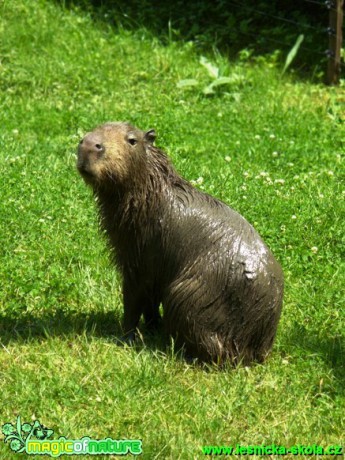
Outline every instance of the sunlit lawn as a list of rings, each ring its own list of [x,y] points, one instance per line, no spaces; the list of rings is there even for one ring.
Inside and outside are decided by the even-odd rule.
[[[143,439],[143,458],[202,458],[202,445],[305,444],[344,444],[344,265],[342,257],[344,226],[344,88],[329,88],[281,75],[281,68],[273,56],[256,60],[238,59],[230,62],[219,54],[209,54],[204,62],[192,43],[174,42],[164,46],[142,29],[128,31],[93,22],[85,11],[65,10],[51,2],[14,0],[0,3],[1,192],[0,207],[1,260],[0,271],[0,424],[15,422],[17,414],[30,423],[35,419],[54,430],[54,436]],[[168,152],[180,172],[200,188],[224,200],[254,224],[283,266],[286,286],[284,308],[273,352],[265,364],[235,369],[205,369],[187,364],[161,336],[148,337],[143,330],[143,343],[134,348],[116,346],[114,339],[120,332],[122,309],[120,280],[109,261],[105,241],[98,231],[96,211],[91,193],[75,171],[75,149],[81,135],[106,120],[128,120],[142,129],[155,128],[158,134],[157,144]],[[208,96],[202,92],[213,80],[205,61],[219,70],[219,74],[231,79]],[[0,442],[1,459],[14,458],[8,446]],[[180,82],[193,79],[193,86]]]

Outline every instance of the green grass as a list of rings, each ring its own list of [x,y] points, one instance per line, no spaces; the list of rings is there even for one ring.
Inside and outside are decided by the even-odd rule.
[[[212,81],[192,42],[168,41],[164,44],[139,26],[137,30],[112,29],[103,23],[95,23],[84,10],[65,9],[49,1],[6,0],[0,4],[0,99],[1,103],[0,162],[1,189],[0,202],[1,263],[0,268],[0,423],[13,422],[18,414],[27,422],[36,418],[55,432],[55,437],[142,438],[145,458],[189,459],[202,458],[201,445],[258,444],[344,444],[345,379],[343,226],[344,218],[344,90],[299,81],[288,73],[283,78],[275,56],[248,60],[244,52],[241,58],[229,60],[213,51],[207,57],[225,78],[236,76],[231,84],[218,86],[214,95],[207,98],[202,91]],[[227,202],[253,223],[283,265],[286,283],[284,308],[273,352],[265,364],[235,369],[205,369],[187,364],[159,337],[144,337],[142,346],[119,348],[113,341],[121,330],[122,307],[120,279],[110,264],[104,239],[99,235],[93,197],[75,170],[75,149],[81,135],[106,120],[128,120],[143,129],[155,127],[158,134],[157,144],[169,153],[179,171],[203,189]],[[0,453],[3,459],[17,458],[1,440]],[[196,87],[180,88],[178,82],[195,78]]]

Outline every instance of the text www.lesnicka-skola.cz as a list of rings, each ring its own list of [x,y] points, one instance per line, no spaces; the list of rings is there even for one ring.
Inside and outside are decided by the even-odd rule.
[[[344,450],[342,446],[338,445],[323,447],[315,444],[311,445],[295,445],[288,448],[287,447],[273,444],[269,445],[253,445],[243,446],[238,444],[235,446],[203,446],[202,451],[204,455],[283,455],[320,455],[337,456],[343,455]]]

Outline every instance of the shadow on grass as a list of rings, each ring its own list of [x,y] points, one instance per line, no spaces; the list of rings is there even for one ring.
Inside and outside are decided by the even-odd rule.
[[[28,342],[32,340],[44,340],[49,337],[53,337],[58,336],[66,338],[84,334],[93,337],[102,337],[114,341],[114,345],[119,345],[118,340],[123,334],[121,323],[121,319],[116,316],[115,312],[69,312],[60,310],[53,313],[49,312],[39,317],[27,313],[22,315],[20,318],[0,315],[0,343],[6,346],[11,342]],[[145,346],[153,350],[162,351],[166,351],[167,342],[163,339],[161,331],[153,332],[147,330],[144,324],[140,324],[140,331],[144,339]],[[136,348],[143,347],[143,342],[139,338],[136,344]]]
[[[54,313],[49,313],[39,318],[29,314],[25,314],[20,318],[5,316],[0,316],[0,342],[5,346],[11,342],[23,342],[57,336],[66,337],[84,334],[94,337],[103,337],[114,341],[114,345],[119,345],[115,342],[122,334],[121,319],[116,317],[115,312],[93,312],[89,313],[73,312],[68,312],[61,310]],[[291,355],[299,354],[307,357],[314,354],[321,358],[330,369],[338,380],[345,383],[345,343],[344,338],[340,337],[331,338],[325,337],[321,340],[309,332],[302,326],[297,326],[288,338],[281,351]],[[169,348],[169,341],[160,330],[152,334],[142,324],[140,329],[144,340],[144,345],[139,339],[136,345],[138,350],[144,346],[151,350],[166,353]],[[345,384],[343,388],[345,393]]]
[[[79,313],[62,311],[48,312],[39,317],[33,315],[29,313],[22,314],[20,318],[8,316],[0,316],[0,335],[2,343],[6,344],[13,340],[26,341],[42,337],[43,338],[50,336],[60,336],[77,335],[85,332],[97,336],[102,336],[107,337],[121,335],[121,326],[114,313],[110,312],[103,312]]]
[[[221,0],[211,2],[207,0],[186,2],[181,0],[173,2],[163,2],[156,0],[51,0],[65,8],[77,7],[88,11],[98,24],[106,23],[115,28],[121,27],[131,30],[145,29],[163,43],[174,41],[192,41],[199,50],[206,52],[216,49],[233,57],[241,50],[248,49],[255,55],[273,54],[277,49],[282,51],[282,62],[300,34],[304,34],[304,40],[293,65],[300,75],[308,78],[325,69],[326,51],[328,44],[327,32],[329,11],[321,3],[317,6],[307,1],[297,3],[274,0],[270,2],[250,0],[246,2]]]
[[[306,356],[315,355],[321,358],[324,362],[332,371],[334,375],[339,381],[344,383],[343,388],[345,393],[345,338],[340,336],[334,337],[329,337],[325,336],[321,339],[307,330],[299,324],[289,336],[284,347],[286,351],[289,355],[294,354],[298,354],[301,356]]]

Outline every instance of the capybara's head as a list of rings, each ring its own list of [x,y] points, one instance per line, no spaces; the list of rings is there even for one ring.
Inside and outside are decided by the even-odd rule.
[[[115,184],[119,185],[124,184],[134,175],[140,172],[145,165],[145,158],[148,152],[149,145],[152,145],[155,139],[155,133],[152,129],[146,132],[140,130],[127,123],[119,122],[117,123],[107,123],[98,127],[93,131],[86,134],[79,144],[78,149],[77,167],[84,180],[93,187],[104,186]]]

